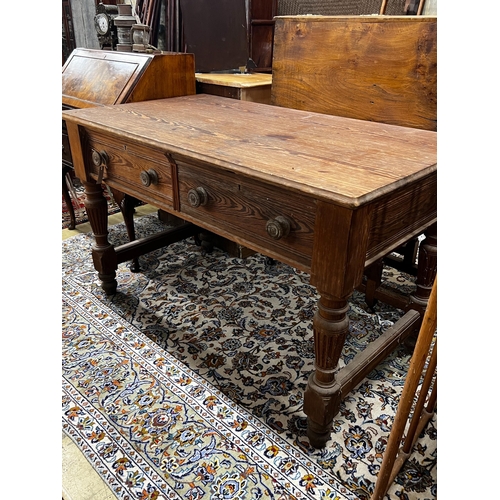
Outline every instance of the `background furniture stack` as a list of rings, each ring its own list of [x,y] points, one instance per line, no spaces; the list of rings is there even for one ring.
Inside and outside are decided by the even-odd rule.
[[[75,49],[62,67],[62,110],[108,105],[195,94],[194,55],[177,53],[159,54],[126,53],[113,51],[105,51],[90,49]],[[72,219],[70,229],[74,229],[76,221],[67,183],[67,174],[73,167],[73,160],[64,119],[62,125],[62,158],[63,174],[62,191]],[[125,199],[116,190],[113,194],[120,206],[131,235],[133,235],[133,225],[129,205],[120,203]]]

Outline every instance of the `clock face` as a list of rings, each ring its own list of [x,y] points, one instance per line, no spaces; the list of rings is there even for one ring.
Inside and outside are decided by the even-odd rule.
[[[110,27],[109,19],[107,15],[103,13],[101,13],[96,15],[95,20],[95,26],[97,31],[99,35],[104,35],[108,34]]]

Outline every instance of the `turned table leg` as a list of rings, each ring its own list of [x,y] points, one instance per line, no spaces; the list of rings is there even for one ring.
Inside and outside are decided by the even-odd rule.
[[[318,309],[313,320],[315,352],[315,372],[310,376],[304,396],[304,411],[308,417],[308,427],[307,432],[311,445],[317,448],[323,448],[330,436],[333,419],[340,407],[341,397],[340,387],[335,381],[335,372],[349,328],[349,320],[347,316],[348,307],[347,300],[337,299],[321,295],[318,304]]]
[[[102,287],[107,295],[111,295],[115,293],[117,288],[116,273],[117,267],[117,259],[114,247],[108,240],[108,212],[107,201],[104,195],[101,184],[97,184],[94,182],[83,181],[86,197],[85,202],[85,206],[90,224],[94,234],[95,242],[92,252],[94,266],[102,283]]]

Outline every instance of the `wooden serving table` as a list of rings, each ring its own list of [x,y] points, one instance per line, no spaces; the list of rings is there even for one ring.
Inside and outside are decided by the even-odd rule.
[[[315,371],[310,378],[304,397],[304,410],[308,417],[308,435],[312,446],[323,447],[329,438],[332,422],[343,397],[410,332],[417,329],[434,279],[437,261],[435,236],[437,195],[436,132],[428,131],[278,107],[202,94],[190,96],[64,112],[77,176],[84,182],[87,198],[86,207],[95,238],[93,261],[106,294],[114,294],[117,288],[116,273],[118,264],[193,234],[203,228],[309,273],[320,297],[313,323],[315,350]],[[364,268],[410,238],[428,230],[433,234],[421,251],[417,291],[411,299],[407,313],[391,328],[341,370],[336,369],[344,342],[349,331],[348,298],[361,282]],[[183,225],[154,236],[115,247],[108,240],[106,203],[99,185],[103,179],[108,185],[189,221]]]

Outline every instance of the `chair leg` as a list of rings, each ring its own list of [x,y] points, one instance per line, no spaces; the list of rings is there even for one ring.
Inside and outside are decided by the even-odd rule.
[[[118,205],[121,211],[124,221],[129,239],[131,242],[136,240],[134,216],[135,208],[140,201],[113,188],[109,188],[115,201]],[[135,257],[132,261],[130,266],[131,272],[140,272],[140,265],[138,257]]]
[[[66,175],[70,168],[66,168],[62,167],[62,193],[70,215],[70,224],[68,228],[71,230],[74,230],[76,226],[76,219],[74,209],[66,181]]]
[[[402,440],[405,427],[409,417],[417,389],[437,327],[437,276],[436,276],[412,357],[393,425],[391,431],[373,494],[370,500],[382,500],[400,468],[411,451],[415,437],[418,437],[417,430],[422,428],[432,415],[436,402],[436,385],[435,383],[424,414],[425,418],[421,419],[417,411],[421,414],[425,399],[436,368],[436,355],[437,349],[435,344],[414,415],[413,420],[409,429],[415,436],[408,434],[399,460],[397,460],[399,448]]]

